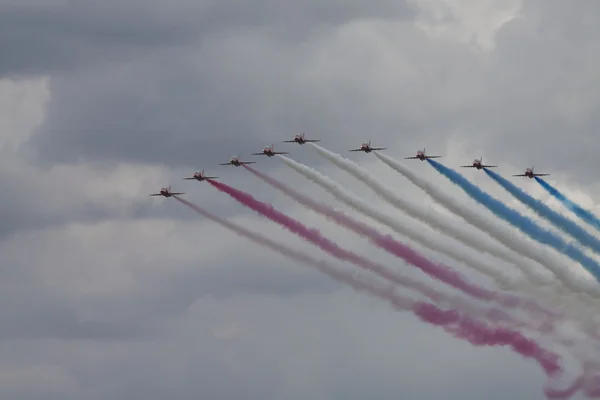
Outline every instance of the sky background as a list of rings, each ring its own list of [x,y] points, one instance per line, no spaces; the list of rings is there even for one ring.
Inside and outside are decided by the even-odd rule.
[[[239,153],[243,158],[269,144],[318,169],[382,209],[444,241],[456,243],[392,209],[348,175],[329,164],[307,146],[278,143],[301,131],[365,166],[399,194],[454,218],[370,154],[345,152],[370,139],[396,158],[413,155],[419,147],[443,156],[444,164],[457,167],[481,156],[505,175],[518,173],[535,163],[536,171],[551,173],[549,181],[582,205],[599,213],[600,91],[600,3],[594,0],[486,0],[256,1],[212,0],[109,0],[98,2],[71,0],[0,0],[0,222],[0,398],[25,400],[176,399],[322,400],[351,399],[542,399],[545,378],[539,367],[504,348],[474,348],[379,301],[355,292],[302,265],[258,247],[205,219],[173,200],[147,197],[169,183],[190,200],[222,216],[329,260],[325,255],[205,184],[180,181],[199,168],[274,205],[351,249],[426,281],[417,271],[282,196],[242,169],[216,165]],[[346,208],[275,159],[257,158],[257,167],[342,210]],[[410,167],[471,206],[485,212],[426,164],[411,160]],[[520,211],[532,215],[480,171],[465,170],[467,177]],[[514,182],[552,207],[562,210],[534,181]],[[416,249],[467,272],[474,281],[488,282],[455,262],[415,245]],[[553,252],[569,269],[579,267]],[[485,263],[502,263],[481,255]]]

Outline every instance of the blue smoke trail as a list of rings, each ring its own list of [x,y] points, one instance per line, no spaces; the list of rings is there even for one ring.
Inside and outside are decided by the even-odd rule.
[[[580,218],[595,228],[600,231],[600,219],[589,211],[586,210],[566,197],[557,189],[552,186],[547,182],[543,179],[538,177],[533,178],[549,193]]]
[[[561,230],[574,238],[580,243],[598,253],[600,253],[600,241],[591,235],[575,223],[562,215],[554,211],[544,204],[531,196],[516,186],[511,182],[494,172],[484,168],[485,173],[517,199],[527,206],[541,217],[549,221]]]
[[[564,242],[562,239],[551,232],[539,227],[535,222],[503,204],[503,203],[484,192],[461,175],[455,171],[431,159],[426,160],[439,172],[452,182],[460,187],[472,198],[483,205],[498,217],[506,221],[533,239],[541,243],[549,246],[566,255],[570,258],[579,263],[600,282],[600,265],[586,255],[576,247],[569,243]]]

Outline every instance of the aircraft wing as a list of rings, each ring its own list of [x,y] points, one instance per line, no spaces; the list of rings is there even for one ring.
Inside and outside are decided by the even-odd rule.
[[[221,163],[218,165],[234,165],[232,163],[228,162],[226,163]]]
[[[494,168],[499,166],[493,165],[483,165],[480,167],[485,168]]]
[[[169,193],[172,195],[182,195],[186,193],[176,192],[175,192],[173,193]]]
[[[163,194],[157,193],[153,194],[148,195],[150,196],[160,196]]]
[[[312,140],[307,139],[303,140],[306,142],[310,142],[312,143],[316,142],[320,142],[320,140]]]
[[[203,178],[208,179],[217,179],[220,177],[212,176],[206,176]]]
[[[185,180],[193,180],[196,178],[191,177],[188,177],[184,178],[181,179]]]
[[[250,155],[264,155],[266,154],[262,152],[260,153],[253,153]]]
[[[430,159],[435,158],[440,158],[443,156],[425,156],[425,158],[432,158]]]
[[[460,167],[467,168],[477,168],[473,165],[464,165]]]
[[[516,174],[511,176],[518,177],[524,177],[528,175],[525,174]]]
[[[541,174],[535,173],[532,175],[537,176],[548,176],[551,174],[547,174],[543,173]]]
[[[273,152],[273,154],[279,155],[288,154],[290,153],[288,152]]]
[[[352,149],[348,151],[353,152],[363,151],[363,149]]]
[[[257,162],[240,162],[240,164],[244,165],[249,164],[253,164]]]
[[[285,143],[293,143],[296,141],[294,140],[286,140],[281,142]]]
[[[376,150],[374,151],[381,150],[385,150],[388,148],[384,148],[378,147],[380,148],[371,148],[371,150]]]
[[[406,157],[403,159],[417,159],[420,157],[413,156],[411,157]]]

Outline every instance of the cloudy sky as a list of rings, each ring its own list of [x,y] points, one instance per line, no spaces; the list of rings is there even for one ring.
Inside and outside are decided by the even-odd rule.
[[[181,178],[201,168],[232,185],[247,190],[369,257],[420,277],[413,269],[281,196],[243,170],[216,165],[239,153],[244,157],[268,144],[291,151],[294,159],[312,165],[386,211],[398,213],[305,146],[276,144],[299,131],[320,139],[325,147],[342,152],[369,139],[395,157],[411,156],[419,147],[444,156],[446,165],[458,166],[480,156],[508,175],[533,165],[582,205],[600,211],[599,156],[600,61],[597,44],[600,37],[600,3],[593,0],[460,0],[282,1],[188,0],[156,1],[0,0],[0,183],[4,189],[0,198],[0,299],[0,397],[8,399],[238,399],[466,399],[543,398],[544,377],[539,367],[504,348],[476,349],[377,300],[358,294],[299,264],[255,246],[171,200],[150,198],[146,195],[168,184],[216,214],[327,258],[273,224],[266,222],[205,184],[182,182]],[[360,153],[351,156],[405,197],[443,211],[374,157]],[[259,159],[258,167],[337,207],[343,206],[274,159]],[[527,212],[482,173],[467,170],[468,177],[514,207]],[[412,167],[470,205],[470,200],[425,164],[415,161]],[[532,180],[518,184],[553,207],[557,207]],[[409,225],[419,223],[398,214]],[[441,241],[453,240],[430,231]]]

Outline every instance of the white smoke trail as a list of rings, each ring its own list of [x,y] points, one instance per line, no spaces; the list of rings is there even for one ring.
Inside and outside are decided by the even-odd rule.
[[[522,329],[527,329],[537,333],[547,333],[548,324],[543,320],[536,322],[531,319],[520,319],[497,308],[478,307],[460,296],[447,295],[436,289],[429,287],[425,284],[403,276],[401,286],[418,292],[432,300],[438,306],[445,303],[472,317],[484,318],[494,325]],[[281,243],[276,242],[259,233],[249,230],[217,216],[192,203],[174,195],[175,199],[193,209],[207,218],[219,224],[256,243],[295,260],[312,266],[329,276],[345,283],[350,283],[352,287],[360,291],[366,289],[369,281],[364,278],[359,278],[348,271],[344,272],[323,261],[319,261],[300,251],[292,249]],[[396,292],[396,287],[388,286],[392,291]],[[561,340],[553,336],[553,340]]]
[[[596,298],[600,298],[600,286],[581,279],[575,275],[563,265],[559,264],[549,253],[528,245],[524,242],[514,238],[512,230],[487,218],[469,208],[464,206],[448,195],[389,156],[375,152],[376,157],[401,174],[414,184],[426,192],[430,197],[450,211],[459,216],[472,225],[487,233],[512,250],[529,259],[537,262],[552,272],[568,288],[576,292],[584,291]]]
[[[435,240],[425,232],[410,227],[389,215],[380,211],[363,200],[348,191],[343,187],[328,177],[309,167],[284,156],[278,156],[290,167],[308,179],[316,183],[338,199],[360,212],[389,227],[398,233],[405,235],[415,241],[427,247],[432,250],[445,254],[484,274],[489,277],[493,278],[500,286],[506,289],[515,285],[512,279],[497,269],[483,263],[479,260],[462,251],[457,247],[452,245],[439,242]]]
[[[485,252],[512,264],[518,267],[530,282],[539,285],[545,285],[551,283],[544,277],[535,273],[531,267],[526,265],[521,258],[507,249],[503,249],[486,242],[478,236],[469,233],[461,229],[439,213],[424,208],[398,196],[354,162],[313,143],[308,143],[320,154],[368,186],[376,193],[392,205],[433,228],[460,241],[464,244],[480,252]]]
[[[284,156],[279,156],[284,163],[310,180],[316,183],[338,199],[362,213],[380,222],[401,234],[405,235],[435,251],[446,254],[491,277],[504,289],[535,296],[551,302],[554,309],[561,310],[580,323],[585,331],[589,332],[597,329],[597,322],[594,318],[597,306],[590,296],[584,293],[571,293],[565,297],[564,286],[557,286],[558,282],[549,287],[547,286],[541,288],[530,282],[514,283],[499,271],[478,261],[474,258],[467,255],[455,247],[433,241],[426,235],[420,231],[415,230],[403,225],[401,221],[381,212],[350,192],[333,180],[310,167],[299,163]]]

